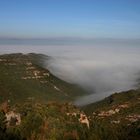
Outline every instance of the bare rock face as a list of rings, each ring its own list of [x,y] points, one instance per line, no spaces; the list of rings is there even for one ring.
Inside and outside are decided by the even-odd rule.
[[[9,111],[11,112],[7,112],[6,115],[7,126],[10,127],[11,126],[20,125],[21,121],[21,117],[20,113],[17,113],[13,111]]]

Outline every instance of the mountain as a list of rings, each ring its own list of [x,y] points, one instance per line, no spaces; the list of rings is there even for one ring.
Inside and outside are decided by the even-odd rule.
[[[0,58],[0,97],[1,95],[0,102],[7,100],[8,100],[13,104],[16,102],[23,102],[26,100],[37,100],[43,102],[50,101],[73,101],[76,97],[87,94],[85,90],[78,86],[73,84],[68,83],[56,77],[52,74],[50,72],[47,68],[44,68],[44,61],[48,61],[46,60],[50,58],[49,57],[41,54],[32,54],[34,53],[28,54],[22,54],[18,53],[20,54],[11,54],[1,55]]]
[[[140,140],[140,89],[131,90],[119,93],[115,93],[108,97],[102,100],[85,106],[79,107],[72,104],[72,101],[79,96],[83,95],[88,94],[85,90],[78,86],[66,82],[54,76],[46,67],[44,60],[50,59],[49,57],[41,54],[22,54],[8,54],[0,56],[0,140]]]

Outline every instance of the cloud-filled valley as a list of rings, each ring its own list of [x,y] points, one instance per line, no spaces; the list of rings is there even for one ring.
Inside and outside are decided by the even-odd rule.
[[[82,97],[76,100],[76,105],[81,105],[86,104],[97,101],[109,95],[114,92],[125,91],[137,87],[137,80],[140,76],[139,74],[140,70],[140,47],[131,44],[131,46],[116,44],[112,43],[108,45],[99,44],[87,45],[62,45],[64,46],[48,45],[39,46],[15,45],[11,46],[5,45],[0,45],[0,53],[13,53],[17,52],[30,53],[28,52],[42,53],[51,56],[52,59],[46,60],[46,66],[53,74],[62,79],[71,83],[77,84],[89,90],[91,94],[86,97]]]

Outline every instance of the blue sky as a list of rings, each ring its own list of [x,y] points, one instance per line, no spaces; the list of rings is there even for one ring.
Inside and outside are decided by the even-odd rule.
[[[0,0],[0,37],[3,38],[54,38],[63,37],[61,38],[69,37],[76,38],[74,37],[83,38],[140,38],[140,0]]]

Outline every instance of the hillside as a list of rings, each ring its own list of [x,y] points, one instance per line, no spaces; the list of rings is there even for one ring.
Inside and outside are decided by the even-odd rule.
[[[11,54],[1,55],[0,58],[0,102],[2,102],[6,100],[9,100],[12,104],[16,102],[23,102],[26,100],[37,100],[43,102],[50,101],[72,101],[77,97],[82,95],[87,94],[87,92],[81,88],[76,85],[71,84],[63,81],[51,74],[48,70],[44,68],[44,60],[50,59],[49,58],[49,57],[44,55],[38,54],[27,54],[27,55],[18,53],[20,54]]]
[[[92,125],[99,124],[99,126],[101,126],[104,131],[105,134],[107,131],[113,133],[111,134],[114,138],[112,139],[117,139],[136,140],[140,139],[140,89],[136,89],[138,90],[131,90],[124,92],[112,94],[112,95],[98,102],[90,104],[81,108],[90,118],[92,121]]]
[[[77,108],[71,104],[67,103],[61,103],[51,102],[46,104],[42,104],[35,102],[31,102],[29,101],[22,104],[17,104],[13,106],[9,106],[9,105],[5,103],[1,105],[0,118],[0,140],[68,140],[72,140],[87,139],[88,137],[88,133],[89,129],[87,124],[82,123],[82,121],[79,121],[82,116],[86,115]]]
[[[131,90],[131,91],[120,93],[115,94],[97,103],[92,104],[87,106],[80,109],[73,105],[69,103],[49,102],[46,104],[34,101],[28,101],[10,106],[7,101],[0,105],[0,136],[1,140],[12,140],[10,139],[19,140],[139,140],[140,138],[140,94],[139,90]]]
[[[134,105],[139,106],[140,100],[140,89],[136,89],[138,90],[131,90],[123,92],[117,93],[115,93],[104,99],[100,101],[84,106],[82,108],[87,114],[91,114],[96,111],[105,110],[109,109],[116,106],[123,104],[128,104],[131,106],[129,107],[134,107]]]

